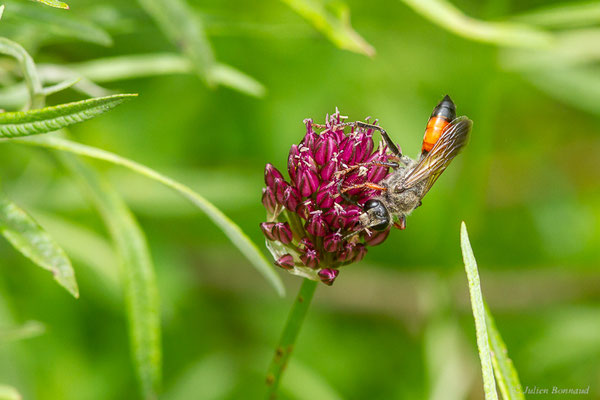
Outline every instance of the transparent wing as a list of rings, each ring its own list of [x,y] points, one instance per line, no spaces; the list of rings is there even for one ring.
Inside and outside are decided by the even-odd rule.
[[[432,149],[419,163],[415,168],[407,177],[403,185],[404,190],[411,187],[424,180],[427,180],[423,195],[428,192],[431,187],[446,168],[467,143],[472,126],[472,121],[466,117],[462,116],[455,119],[446,127]]]

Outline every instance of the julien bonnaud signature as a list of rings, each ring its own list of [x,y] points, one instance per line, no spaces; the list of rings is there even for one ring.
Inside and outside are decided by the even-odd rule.
[[[588,385],[587,387],[575,388],[570,388],[555,386],[547,387],[527,386],[523,389],[523,393],[526,394],[536,395],[537,394],[577,394],[586,395],[590,393],[590,386]]]

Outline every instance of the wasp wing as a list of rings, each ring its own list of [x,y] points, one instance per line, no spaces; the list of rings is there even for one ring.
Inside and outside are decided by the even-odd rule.
[[[425,189],[422,195],[425,195],[452,160],[462,149],[467,144],[472,125],[472,121],[466,117],[462,116],[455,119],[445,128],[440,137],[431,150],[419,163],[406,178],[403,185],[403,189],[407,189],[426,179]]]

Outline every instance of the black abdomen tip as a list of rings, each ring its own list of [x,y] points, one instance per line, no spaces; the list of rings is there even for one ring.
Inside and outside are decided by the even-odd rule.
[[[448,95],[445,95],[443,99],[440,102],[434,109],[430,117],[442,117],[448,120],[448,121],[452,121],[456,116],[456,108],[454,103]]]

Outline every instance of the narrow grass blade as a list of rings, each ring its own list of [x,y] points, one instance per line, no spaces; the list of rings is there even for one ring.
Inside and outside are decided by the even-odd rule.
[[[212,78],[209,73],[215,63],[215,59],[212,48],[205,33],[202,22],[185,0],[137,0],[145,10],[157,23],[161,29],[173,43],[180,47],[182,51],[192,62],[198,75],[205,80],[207,84],[212,85]]]
[[[4,11],[5,7],[4,5],[0,5],[0,19],[2,18]]]
[[[59,92],[67,89],[78,83],[80,80],[80,78],[71,78],[63,81],[51,86],[44,88],[43,89],[44,96],[48,96]]]
[[[46,328],[44,324],[38,321],[28,321],[21,326],[13,328],[4,328],[0,330],[0,343],[4,343],[12,341],[22,340],[31,338],[39,336],[45,333]]]
[[[0,400],[22,400],[22,396],[20,394],[17,389],[11,386],[3,384],[0,384]]]
[[[549,28],[571,28],[595,25],[600,23],[600,4],[596,1],[586,1],[582,2],[565,2],[536,9],[511,17],[511,19],[521,22]]]
[[[58,66],[47,64],[38,65],[38,69],[43,81],[55,81],[56,72],[60,70],[64,71],[71,70],[71,77],[81,76],[98,83],[169,74],[190,74],[195,72],[194,65],[189,59],[178,54],[166,53],[156,53],[103,58],[65,66]],[[263,97],[266,91],[263,85],[254,78],[226,64],[215,62],[208,73],[216,84],[222,85],[254,97]],[[59,78],[64,79],[65,75],[63,71]]]
[[[486,317],[486,322],[489,335],[490,343],[492,347],[492,361],[497,382],[503,399],[508,400],[525,400],[524,394],[517,372],[512,361],[508,356],[507,348],[496,326],[490,311],[486,303],[485,307]]]
[[[0,193],[0,233],[19,251],[40,267],[52,272],[55,280],[75,297],[79,296],[77,284],[72,266],[66,254],[43,229],[38,223],[23,210]]]
[[[0,113],[0,138],[5,137],[10,138],[45,133],[75,124],[92,118],[110,110],[133,97],[137,96],[137,94],[120,94],[111,96],[96,98],[49,107],[41,109],[22,112],[10,112]]]
[[[4,54],[15,58],[19,64],[23,74],[28,90],[30,99],[29,102],[29,107],[36,108],[43,107],[44,103],[44,98],[42,84],[37,72],[35,64],[32,58],[22,46],[17,43],[5,38],[0,37],[0,54]]]
[[[56,0],[34,0],[36,1],[55,8],[65,9],[69,9],[69,7],[66,3]]]
[[[142,393],[145,399],[156,399],[161,377],[160,312],[158,292],[153,266],[145,237],[137,222],[126,205],[108,183],[101,179],[94,171],[72,156],[61,153],[60,158],[65,166],[83,185],[99,211],[117,247],[121,260],[130,337],[135,367],[141,385]]]
[[[470,244],[466,225],[462,221],[461,228],[461,246],[465,268],[468,280],[472,308],[475,322],[477,341],[481,363],[485,397],[486,400],[498,400],[492,364],[492,358],[490,348],[490,342],[487,331],[485,313],[485,309],[476,262]]]
[[[225,234],[240,251],[274,288],[280,296],[284,296],[285,290],[283,284],[272,265],[264,256],[257,247],[237,225],[215,206],[203,197],[186,186],[145,166],[110,152],[64,139],[53,137],[36,137],[24,139],[14,139],[14,141],[25,144],[51,148],[93,158],[99,159],[122,166],[158,182],[176,191],[204,212]]]
[[[260,98],[264,97],[266,90],[262,84],[250,76],[226,64],[216,63],[209,73],[212,80],[216,83],[254,97]]]
[[[539,48],[549,47],[552,43],[552,36],[547,32],[522,24],[507,22],[488,22],[469,17],[447,0],[401,0],[419,14],[433,23],[457,35],[471,40],[503,46]]]
[[[77,16],[63,11],[55,10],[51,10],[32,3],[20,1],[7,1],[2,1],[10,12],[5,15],[5,19],[20,23],[25,22],[37,28],[40,33],[54,35],[66,38],[71,40],[76,39],[104,46],[111,46],[113,42],[111,37],[107,32],[96,25]]]
[[[325,7],[324,3],[318,0],[281,0],[285,3],[297,13],[311,23],[314,27],[328,38],[333,43],[340,48],[369,56],[375,55],[375,49],[353,29],[350,23],[348,7],[341,3],[335,3],[338,7],[337,16]]]

